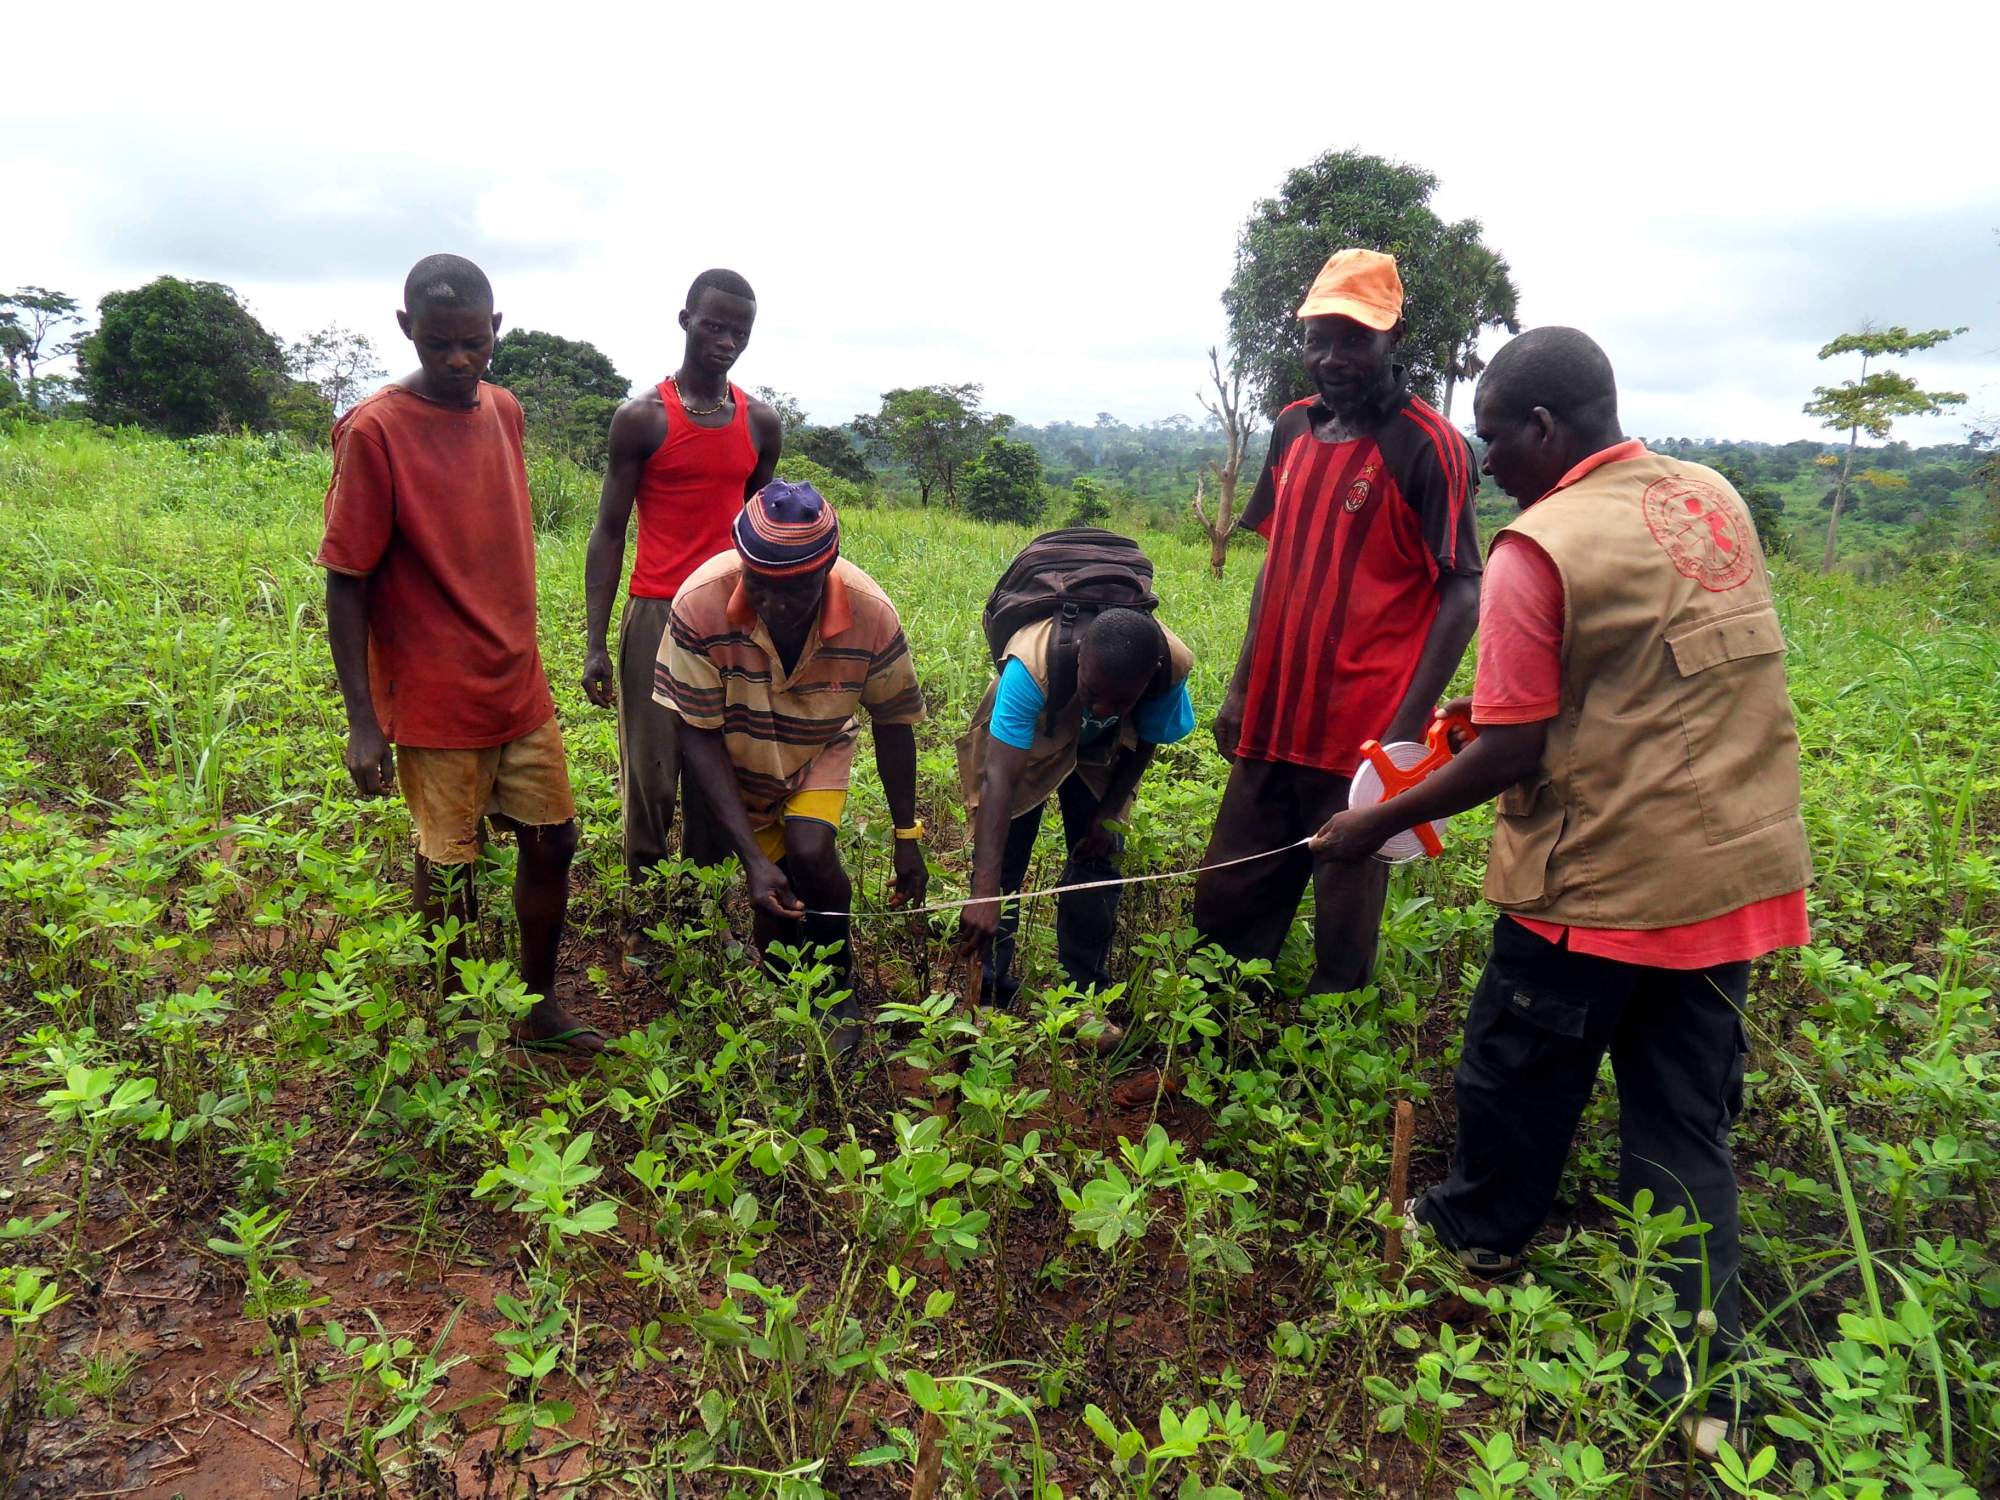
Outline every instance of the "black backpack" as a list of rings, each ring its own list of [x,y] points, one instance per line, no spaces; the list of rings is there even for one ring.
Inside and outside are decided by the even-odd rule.
[[[1077,646],[1081,631],[1101,610],[1126,607],[1152,614],[1160,604],[1153,590],[1154,565],[1133,539],[1097,528],[1079,527],[1049,532],[1035,538],[1013,559],[992,590],[982,613],[982,631],[996,669],[1002,663],[1008,643],[1019,630],[1048,618],[1058,621],[1051,639],[1045,724],[1074,701],[1077,689]],[[1171,670],[1163,635],[1151,692],[1162,689],[1159,677]]]

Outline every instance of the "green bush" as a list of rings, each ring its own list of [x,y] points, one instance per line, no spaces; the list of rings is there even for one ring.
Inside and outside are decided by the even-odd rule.
[[[836,512],[872,505],[876,497],[872,488],[836,474],[803,454],[787,451],[781,456],[776,470],[777,476],[793,483],[811,483],[835,508]]]
[[[1046,497],[1041,481],[1041,462],[1033,446],[994,436],[966,470],[961,494],[966,514],[975,520],[1033,525],[1039,521],[1046,507]]]

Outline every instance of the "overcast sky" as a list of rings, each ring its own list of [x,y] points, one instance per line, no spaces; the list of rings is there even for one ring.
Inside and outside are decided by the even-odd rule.
[[[642,384],[679,363],[676,313],[692,274],[711,264],[740,269],[759,291],[760,321],[737,378],[794,392],[817,420],[844,421],[894,386],[972,380],[1022,421],[1192,414],[1241,220],[1289,169],[1330,148],[1355,147],[1423,165],[1440,177],[1439,212],[1478,217],[1515,271],[1527,324],[1574,323],[1599,338],[1618,370],[1629,432],[1790,439],[1816,431],[1798,409],[1814,384],[1854,372],[1815,361],[1823,341],[1862,322],[1970,326],[1967,336],[1908,365],[1923,384],[1969,392],[1965,415],[1903,425],[1911,441],[1961,441],[1969,420],[2000,417],[2000,181],[1991,82],[2000,6],[1359,6],[1344,4],[885,6],[768,3],[658,6],[41,6],[9,20],[9,51],[36,64],[0,105],[0,284],[42,283],[88,300],[164,273],[226,281],[283,337],[340,322],[374,338],[393,372],[412,363],[392,319],[407,265],[435,249],[471,254],[491,273],[508,324],[591,340]]]

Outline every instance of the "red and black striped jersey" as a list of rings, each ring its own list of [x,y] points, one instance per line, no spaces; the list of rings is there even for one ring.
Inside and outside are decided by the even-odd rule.
[[[1331,443],[1313,435],[1313,400],[1285,407],[1274,427],[1265,474],[1241,522],[1268,540],[1260,616],[1250,662],[1239,756],[1353,774],[1362,742],[1383,734],[1408,688],[1438,606],[1437,581],[1445,573],[1477,574],[1482,566],[1472,499],[1477,484],[1470,445],[1434,408],[1401,390],[1367,436]]]

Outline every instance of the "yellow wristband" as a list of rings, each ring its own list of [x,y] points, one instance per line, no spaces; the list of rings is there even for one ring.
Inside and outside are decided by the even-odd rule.
[[[925,829],[923,823],[920,819],[908,827],[895,827],[894,832],[894,838],[899,841],[915,841],[920,840],[924,837]]]

